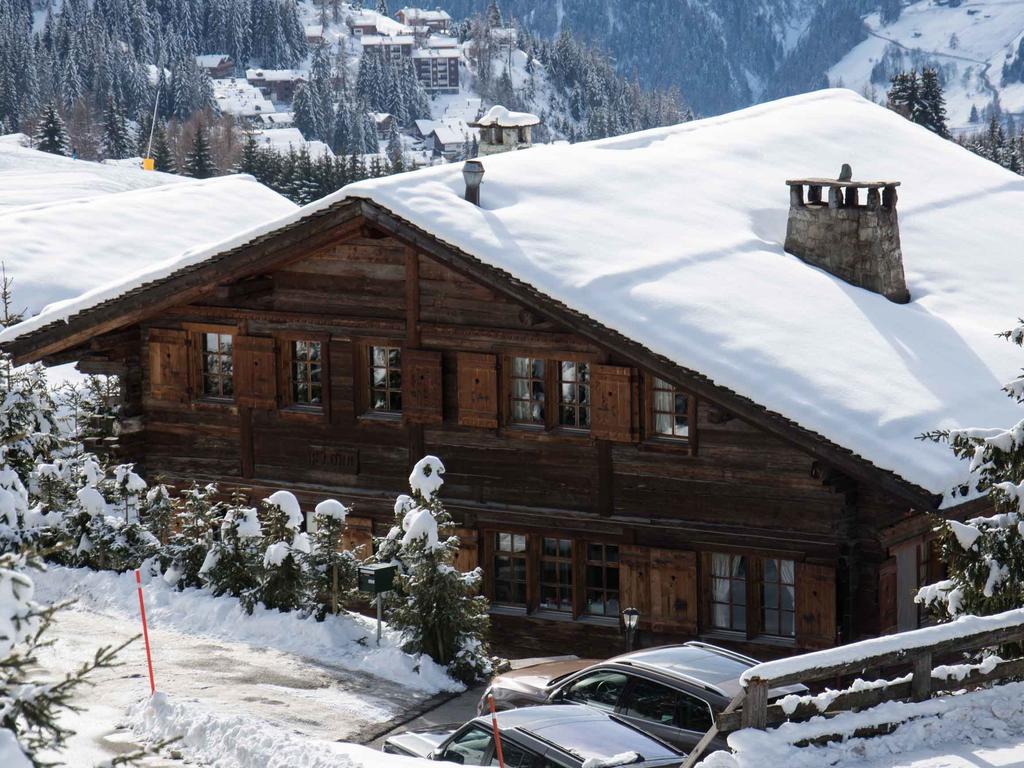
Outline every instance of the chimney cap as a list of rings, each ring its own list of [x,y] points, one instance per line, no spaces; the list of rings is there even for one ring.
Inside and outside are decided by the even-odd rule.
[[[897,187],[902,183],[898,181],[887,181],[883,180],[863,181],[842,180],[823,178],[805,178],[803,179],[796,179],[786,180],[786,185],[791,186],[823,186],[840,187],[847,188],[851,187],[860,188],[874,188]]]
[[[470,202],[479,206],[480,202],[480,194],[479,190],[484,174],[484,168],[481,161],[475,159],[465,161],[463,167],[462,172],[466,187],[465,192],[465,199]]]

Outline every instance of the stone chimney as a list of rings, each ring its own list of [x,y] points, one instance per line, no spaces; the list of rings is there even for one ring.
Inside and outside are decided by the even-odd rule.
[[[476,122],[469,125],[480,129],[480,137],[478,151],[480,156],[529,148],[533,146],[532,129],[541,122],[538,116],[529,113],[513,112],[500,105],[495,105]]]
[[[839,180],[812,178],[786,181],[790,191],[790,207],[785,250],[849,283],[882,295],[895,303],[909,303],[910,297],[904,275],[896,204],[898,181],[853,182],[850,167],[844,164]],[[827,202],[822,199],[823,189],[827,189]],[[861,190],[867,190],[863,200]]]

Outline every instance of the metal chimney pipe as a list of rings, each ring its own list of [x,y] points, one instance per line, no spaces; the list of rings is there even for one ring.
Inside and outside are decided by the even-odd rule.
[[[466,184],[465,195],[465,200],[475,205],[480,206],[480,187],[484,173],[484,168],[482,163],[478,160],[469,160],[464,163],[463,170],[463,176]]]

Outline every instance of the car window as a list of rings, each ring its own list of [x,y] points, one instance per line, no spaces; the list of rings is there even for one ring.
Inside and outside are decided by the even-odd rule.
[[[571,683],[564,689],[563,698],[569,701],[588,704],[609,711],[614,710],[628,680],[625,674],[609,670],[600,670],[583,676]]]
[[[488,757],[491,749],[493,738],[492,734],[483,728],[473,727],[453,739],[445,748],[441,756],[442,761],[465,765],[478,766],[489,765],[485,761]]]
[[[637,678],[627,693],[622,708],[622,714],[657,723],[668,725],[676,725],[676,709],[679,693],[673,689],[655,682]]]
[[[684,692],[680,692],[679,707],[679,727],[696,732],[707,732],[711,727],[713,721],[710,708],[707,702],[697,697]]]
[[[504,764],[507,768],[533,768],[535,760],[540,756],[535,754],[510,743],[503,738],[502,741],[502,753]],[[495,750],[489,765],[494,766],[499,766],[498,758]]]

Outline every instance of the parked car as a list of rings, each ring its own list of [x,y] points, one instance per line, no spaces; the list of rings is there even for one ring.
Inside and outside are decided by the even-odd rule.
[[[553,662],[506,673],[494,679],[477,706],[479,714],[488,711],[487,696],[494,695],[496,709],[503,710],[524,706],[573,703],[584,704],[611,713],[682,750],[691,750],[712,725],[714,716],[723,711],[740,688],[740,675],[758,662],[752,658],[706,643],[690,642],[641,650],[603,661],[584,660]],[[805,686],[797,685],[772,690],[768,696],[773,699],[792,693],[805,693]]]
[[[617,756],[622,760],[614,764],[636,768],[653,768],[663,766],[678,766],[685,754],[662,741],[632,726],[616,715],[580,705],[558,705],[507,710],[496,714],[504,762],[507,768],[580,768],[588,759],[607,760]],[[465,765],[489,766],[498,764],[491,715],[476,718],[464,725],[407,732],[388,738],[382,747],[385,752]]]

